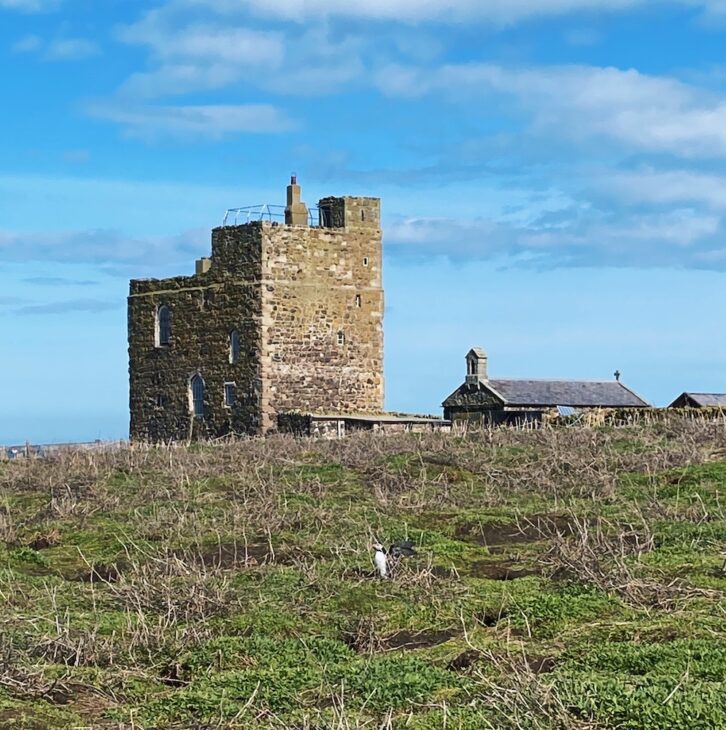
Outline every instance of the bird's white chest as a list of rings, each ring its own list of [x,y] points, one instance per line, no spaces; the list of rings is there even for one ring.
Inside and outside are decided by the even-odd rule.
[[[374,561],[375,565],[380,577],[384,578],[387,577],[388,572],[388,568],[387,557],[385,553],[381,551],[375,551]]]

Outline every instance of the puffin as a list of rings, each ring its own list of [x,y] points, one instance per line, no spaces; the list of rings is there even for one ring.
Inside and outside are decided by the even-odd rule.
[[[384,579],[388,577],[398,564],[402,557],[410,557],[416,553],[415,548],[413,543],[409,541],[400,541],[392,544],[388,550],[379,542],[375,542],[372,546],[374,550],[374,563],[379,576]]]

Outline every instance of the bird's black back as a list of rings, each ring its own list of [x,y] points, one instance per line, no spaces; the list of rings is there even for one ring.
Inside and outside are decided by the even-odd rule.
[[[391,545],[389,551],[389,555],[396,558],[401,557],[410,557],[416,553],[414,543],[407,541],[400,541]]]

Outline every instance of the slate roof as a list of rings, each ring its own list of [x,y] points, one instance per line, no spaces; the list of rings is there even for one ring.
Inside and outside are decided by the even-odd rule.
[[[462,386],[444,402],[443,406],[474,405],[478,399],[484,405],[487,394],[492,395],[505,406],[536,407],[553,407],[557,406],[629,408],[648,407],[649,404],[618,381],[582,381],[560,380],[508,379],[490,379],[480,382],[479,386]],[[477,391],[482,395],[479,399],[475,394]]]
[[[674,401],[674,404],[682,398],[686,397],[696,403],[700,407],[726,407],[726,394],[710,393],[699,393],[685,392]]]
[[[489,385],[504,398],[506,405],[549,406],[563,405],[574,406],[643,407],[649,405],[618,381],[513,380],[494,379],[487,381]]]

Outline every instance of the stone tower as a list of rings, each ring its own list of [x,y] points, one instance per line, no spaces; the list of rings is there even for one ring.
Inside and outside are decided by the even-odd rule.
[[[212,256],[198,261],[195,275],[161,280],[131,280],[128,306],[131,436],[133,440],[167,441],[218,437],[229,433],[262,435],[275,429],[279,412],[346,414],[375,414],[383,411],[383,327],[382,248],[379,198],[329,197],[320,201],[315,226],[300,196],[300,189],[294,176],[288,189],[285,223],[265,220],[217,228],[212,231]]]

